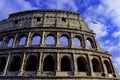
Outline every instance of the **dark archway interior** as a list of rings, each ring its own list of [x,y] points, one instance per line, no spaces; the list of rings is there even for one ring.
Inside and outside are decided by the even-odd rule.
[[[0,72],[4,71],[5,65],[6,65],[6,61],[7,61],[5,57],[0,57]]]
[[[52,56],[47,56],[44,60],[43,71],[54,71],[54,60]]]
[[[9,70],[10,71],[19,71],[20,67],[21,60],[20,56],[14,56],[10,65]]]
[[[63,57],[61,60],[61,71],[71,71],[71,63],[69,58],[67,57]]]
[[[101,72],[100,65],[99,66],[99,61],[98,60],[94,58],[92,61],[93,71],[96,72]]]
[[[87,69],[86,65],[87,66],[85,59],[81,57],[80,56],[77,60],[78,71],[85,72]]]
[[[25,71],[36,71],[37,69],[37,60],[36,56],[31,55],[31,56],[28,57],[26,65]]]
[[[106,67],[108,73],[112,73],[112,70],[110,65],[108,61],[104,61],[104,63]]]

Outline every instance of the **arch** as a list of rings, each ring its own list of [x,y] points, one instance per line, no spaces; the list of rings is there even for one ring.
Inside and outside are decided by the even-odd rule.
[[[31,46],[32,45],[39,45],[41,40],[41,37],[38,35],[34,35],[32,38]]]
[[[12,47],[13,42],[13,38],[11,38],[8,40],[8,44],[7,47]]]
[[[62,35],[60,38],[60,45],[63,46],[67,46],[69,44],[68,37],[66,35]]]
[[[104,62],[104,63],[106,67],[108,73],[112,73],[112,70],[110,64],[106,59]]]
[[[94,58],[92,59],[92,63],[93,71],[96,72],[101,72],[100,64],[98,60],[99,59]]]
[[[64,56],[63,58],[62,56],[61,63],[61,71],[71,71],[71,62],[69,57],[68,56]]]
[[[30,55],[27,60],[26,63],[25,71],[36,71],[37,69],[37,60],[36,56],[32,55]]]
[[[21,63],[21,59],[20,56],[14,56],[12,59],[9,69],[9,71],[19,71]]]
[[[22,46],[26,44],[26,36],[21,36],[23,37],[20,37],[19,41],[19,45]]]
[[[53,35],[48,35],[46,38],[46,44],[54,45],[55,43],[55,39]]]
[[[94,48],[93,41],[91,38],[87,38],[87,44],[88,48]]]
[[[86,61],[84,57],[80,57],[78,58],[77,59],[77,63],[78,71],[85,72],[87,71],[87,65]]]
[[[3,40],[1,38],[0,40],[0,46],[2,46],[2,44]]]
[[[0,72],[3,72],[7,61],[6,57],[0,57]]]
[[[45,57],[43,65],[43,71],[54,71],[55,70],[54,67],[55,63],[54,65],[54,60],[52,56],[49,55]]]
[[[75,37],[74,40],[74,46],[81,46],[81,39],[77,37]]]

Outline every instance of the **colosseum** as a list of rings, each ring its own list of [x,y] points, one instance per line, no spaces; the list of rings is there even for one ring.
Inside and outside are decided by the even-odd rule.
[[[48,80],[48,79],[53,80],[119,80],[118,77],[119,76],[111,60],[111,56],[107,51],[103,51],[100,47],[98,43],[95,38],[95,33],[91,30],[88,27],[83,19],[80,15],[79,13],[62,10],[27,10],[29,11],[24,11],[11,14],[10,14],[8,18],[1,21],[0,22],[0,80],[39,80],[43,79]]]

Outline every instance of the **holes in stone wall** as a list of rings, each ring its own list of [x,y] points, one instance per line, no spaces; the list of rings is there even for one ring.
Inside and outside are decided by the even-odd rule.
[[[55,39],[53,35],[48,35],[46,38],[46,44],[51,45],[55,45]]]
[[[71,71],[71,62],[69,57],[68,56],[64,56],[63,58],[62,56],[61,63],[61,71]]]
[[[12,47],[13,43],[13,38],[11,38],[8,40],[8,44],[7,47]]]
[[[100,64],[98,60],[95,58],[93,58],[92,61],[93,71],[96,72],[101,72]]]
[[[37,17],[37,22],[41,22],[41,18],[39,17]]]
[[[2,46],[2,42],[3,42],[1,38],[0,40],[0,46]]]
[[[21,61],[21,60],[20,56],[14,56],[12,59],[9,69],[9,71],[19,71],[21,66],[20,67]]]
[[[37,69],[37,60],[36,56],[32,55],[30,56],[29,56],[26,62],[25,72],[26,71],[36,71]]]
[[[38,35],[34,36],[33,35],[31,45],[39,45],[41,40],[41,37]]]
[[[87,44],[88,48],[94,48],[94,46],[93,42],[91,38],[87,38]]]
[[[53,57],[49,55],[50,56],[45,57],[43,67],[43,71],[54,71],[54,61]]]
[[[87,64],[85,58],[81,57],[80,57],[78,58],[77,59],[77,63],[78,71],[84,72],[87,71]]]
[[[26,36],[23,36],[20,38],[19,45],[22,46],[26,44]]]
[[[77,37],[75,37],[74,40],[74,46],[81,46],[81,40]]]
[[[68,37],[65,35],[64,35],[60,37],[60,45],[63,46],[67,46],[69,43],[68,44],[69,40],[68,42]]]
[[[3,72],[6,64],[6,60],[7,61],[5,57],[0,57],[0,72]]]
[[[64,18],[60,19],[64,22],[66,22],[66,18],[62,17]]]
[[[108,73],[112,73],[112,70],[110,64],[106,59],[104,62],[104,63]]]

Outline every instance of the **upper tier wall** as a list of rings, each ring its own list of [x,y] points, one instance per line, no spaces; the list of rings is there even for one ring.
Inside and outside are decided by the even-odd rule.
[[[90,31],[86,24],[80,15],[80,14],[72,12],[60,10],[28,10],[30,11],[25,11],[12,14],[9,15],[8,19],[6,19],[0,22],[0,31],[15,29],[16,29],[27,27],[54,27],[67,28],[76,29]]]

